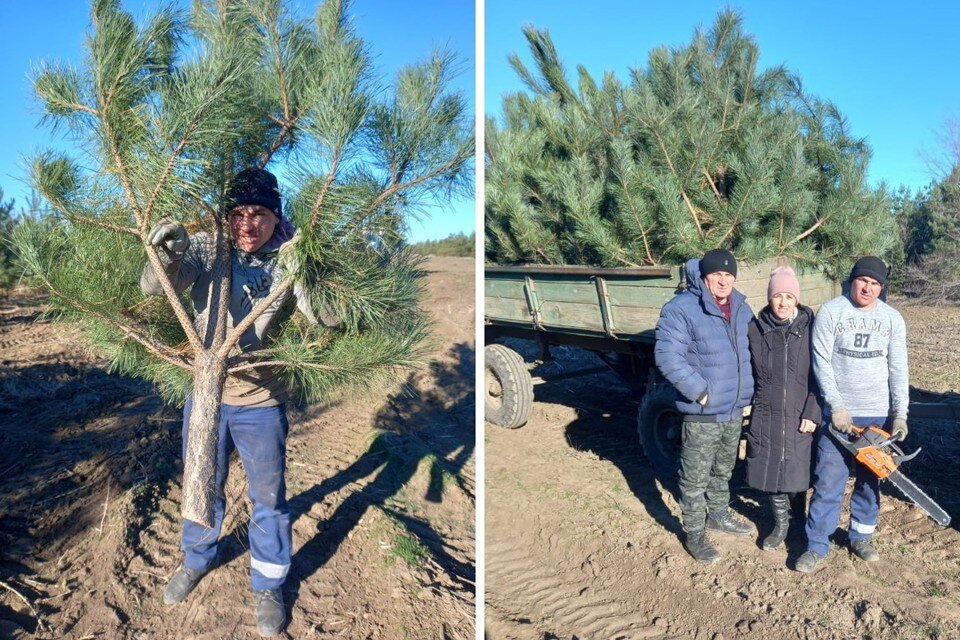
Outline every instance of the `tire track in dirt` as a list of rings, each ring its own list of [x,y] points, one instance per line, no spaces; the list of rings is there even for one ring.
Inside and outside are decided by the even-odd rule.
[[[486,563],[487,581],[497,584],[497,593],[488,597],[487,606],[496,611],[497,615],[523,625],[533,625],[543,637],[551,637],[554,632],[571,633],[584,638],[630,638],[643,637],[644,617],[624,612],[620,602],[592,595],[586,586],[596,577],[581,572],[566,570],[558,566],[551,567],[532,555],[521,550],[494,544],[486,546],[486,556],[491,559]]]

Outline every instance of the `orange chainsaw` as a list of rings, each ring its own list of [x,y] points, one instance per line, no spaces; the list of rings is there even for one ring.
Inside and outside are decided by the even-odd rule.
[[[898,468],[902,463],[911,460],[919,453],[920,448],[907,456],[895,443],[896,438],[875,424],[864,427],[852,425],[854,432],[852,440],[834,428],[831,423],[830,430],[836,440],[849,451],[857,462],[863,465],[882,480],[888,480],[907,498],[916,505],[941,526],[948,526],[951,519],[949,515],[916,485],[900,472]]]

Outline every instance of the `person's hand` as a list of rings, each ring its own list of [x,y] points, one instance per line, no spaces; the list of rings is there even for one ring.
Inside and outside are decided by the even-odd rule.
[[[852,418],[849,412],[845,409],[840,408],[833,410],[831,419],[833,425],[836,430],[847,435],[851,435],[854,433],[853,428]]]
[[[156,223],[150,231],[147,237],[148,244],[158,247],[163,247],[169,251],[178,254],[184,253],[189,246],[189,240],[187,232],[184,226],[180,223],[168,218],[163,218]]]
[[[297,254],[297,247],[302,236],[297,231],[292,238],[281,246],[278,253],[277,263],[283,274],[290,275],[297,273],[300,268],[300,260]]]
[[[810,420],[806,419],[802,419],[798,430],[802,433],[811,433],[816,430],[817,424]]]
[[[892,425],[892,436],[899,441],[903,441],[906,437],[908,433],[907,423],[905,418],[894,418]]]

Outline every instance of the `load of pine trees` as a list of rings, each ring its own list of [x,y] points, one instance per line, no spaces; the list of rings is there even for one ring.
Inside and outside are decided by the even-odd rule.
[[[799,78],[782,66],[759,69],[760,49],[736,12],[723,11],[708,31],[697,30],[689,44],[679,48],[657,47],[650,52],[646,68],[632,70],[626,82],[607,71],[600,83],[579,66],[576,84],[571,83],[548,32],[528,25],[524,30],[537,69],[531,70],[514,54],[510,62],[528,90],[505,97],[501,120],[488,119],[486,127],[485,256],[490,263],[584,264],[602,266],[636,266],[678,263],[716,247],[730,248],[739,259],[750,261],[779,256],[841,275],[860,254],[884,254],[899,239],[885,188],[870,188],[866,181],[870,150],[865,141],[854,136],[836,105],[806,93]]]

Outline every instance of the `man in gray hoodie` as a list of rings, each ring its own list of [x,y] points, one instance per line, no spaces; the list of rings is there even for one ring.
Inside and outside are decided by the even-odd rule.
[[[237,449],[249,482],[249,492],[253,505],[249,531],[251,558],[251,582],[254,590],[258,632],[266,637],[279,633],[287,620],[281,589],[291,563],[291,527],[285,488],[286,390],[281,380],[268,368],[250,370],[227,379],[222,400],[216,469],[217,495],[212,529],[185,519],[180,546],[185,553],[183,565],[165,587],[164,599],[169,605],[184,600],[216,562],[217,546],[225,508],[224,489],[231,451]],[[227,215],[233,247],[231,253],[231,281],[228,324],[231,328],[239,324],[280,279],[279,249],[294,238],[294,228],[283,216],[276,177],[265,169],[253,168],[238,172],[228,189]],[[166,273],[177,293],[189,288],[196,316],[195,323],[202,336],[209,316],[208,304],[215,250],[213,237],[203,231],[190,237],[181,223],[167,219],[157,222],[147,240],[157,248]],[[289,293],[273,303],[242,336],[238,346],[246,353],[264,347],[271,327],[292,299]],[[141,288],[147,295],[163,295],[158,276],[147,262],[141,278]],[[189,399],[184,407],[183,426],[184,458],[192,403]],[[308,306],[300,303],[301,310],[314,322]]]
[[[813,492],[806,527],[808,549],[797,561],[796,570],[809,574],[827,556],[830,546],[829,538],[838,524],[845,485],[852,466],[856,481],[850,504],[849,542],[852,552],[865,561],[876,561],[880,557],[871,542],[879,514],[879,478],[862,465],[853,461],[850,453],[837,442],[826,427],[829,422],[846,438],[853,434],[853,426],[882,425],[900,440],[906,437],[909,384],[905,323],[900,313],[879,298],[888,276],[888,267],[878,257],[866,256],[855,262],[849,277],[849,293],[823,304],[816,317],[812,334],[814,371],[829,415],[819,430]]]

